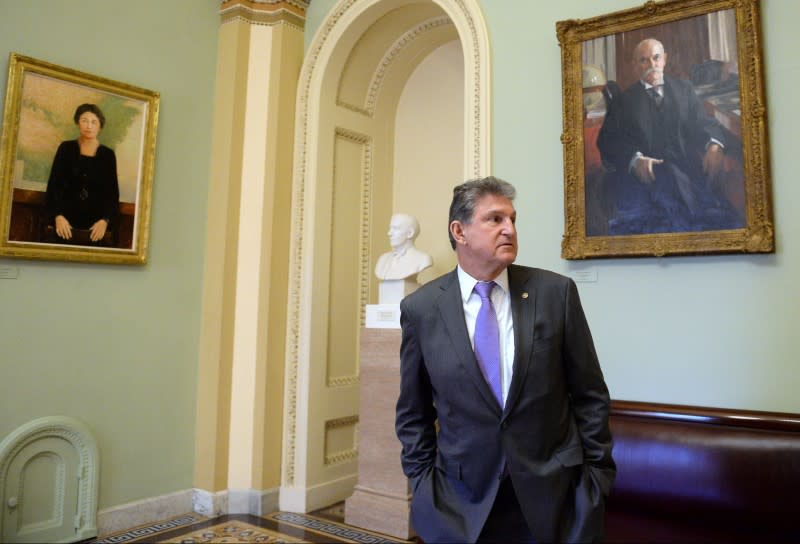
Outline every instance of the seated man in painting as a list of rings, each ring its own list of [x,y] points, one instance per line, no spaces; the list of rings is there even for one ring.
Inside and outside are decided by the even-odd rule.
[[[611,166],[615,173],[609,176],[611,200],[614,208],[608,222],[608,235],[619,235],[703,231],[742,228],[745,220],[715,188],[715,181],[722,168],[725,154],[725,140],[723,129],[715,119],[706,113],[691,84],[687,81],[664,76],[667,55],[660,41],[646,38],[635,47],[633,62],[639,81],[635,82],[612,102],[597,141],[603,162]]]

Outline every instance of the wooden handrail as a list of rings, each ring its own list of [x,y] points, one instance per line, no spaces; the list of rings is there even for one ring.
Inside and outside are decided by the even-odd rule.
[[[617,417],[656,419],[671,421],[690,422],[751,428],[758,429],[800,432],[800,414],[705,407],[641,402],[621,400],[612,400],[610,414]]]

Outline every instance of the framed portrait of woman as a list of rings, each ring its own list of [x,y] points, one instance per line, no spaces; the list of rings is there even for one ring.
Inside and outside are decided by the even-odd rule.
[[[759,0],[667,0],[588,19],[559,21],[556,28],[562,55],[563,124],[565,203],[565,229],[561,256],[570,259],[734,253],[770,253],[775,251],[759,7]]]
[[[22,258],[121,264],[145,264],[147,257],[159,97],[156,92],[12,53],[10,57],[0,153],[0,256]]]

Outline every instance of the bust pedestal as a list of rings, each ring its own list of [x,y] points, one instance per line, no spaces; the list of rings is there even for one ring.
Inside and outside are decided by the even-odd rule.
[[[397,280],[382,280],[379,286],[379,298],[380,304],[370,304],[366,305],[366,328],[389,328],[400,329],[400,315],[399,304],[404,297],[417,289],[419,285],[414,279],[407,279],[409,278]]]
[[[353,494],[345,502],[345,523],[404,539],[411,539],[414,535],[410,520],[410,498],[409,483],[401,468],[400,459],[401,447],[394,430],[395,407],[400,385],[400,365],[399,354],[401,339],[400,328],[362,328],[360,342],[360,400],[358,474],[358,481]]]
[[[416,279],[416,275],[408,278],[392,280],[382,280],[379,285],[379,300],[381,304],[399,304],[405,296],[415,291],[420,286]]]

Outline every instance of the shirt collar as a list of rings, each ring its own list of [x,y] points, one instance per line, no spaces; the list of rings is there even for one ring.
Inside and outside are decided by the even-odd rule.
[[[478,280],[474,278],[462,269],[460,265],[457,265],[457,271],[463,304],[466,303],[470,297]],[[506,267],[493,281],[501,287],[505,294],[509,292],[508,270]]]
[[[654,87],[657,88],[662,88],[663,90],[664,85],[663,83],[655,86],[648,83],[644,81],[640,80],[640,82],[643,86],[645,90],[647,90]]]

